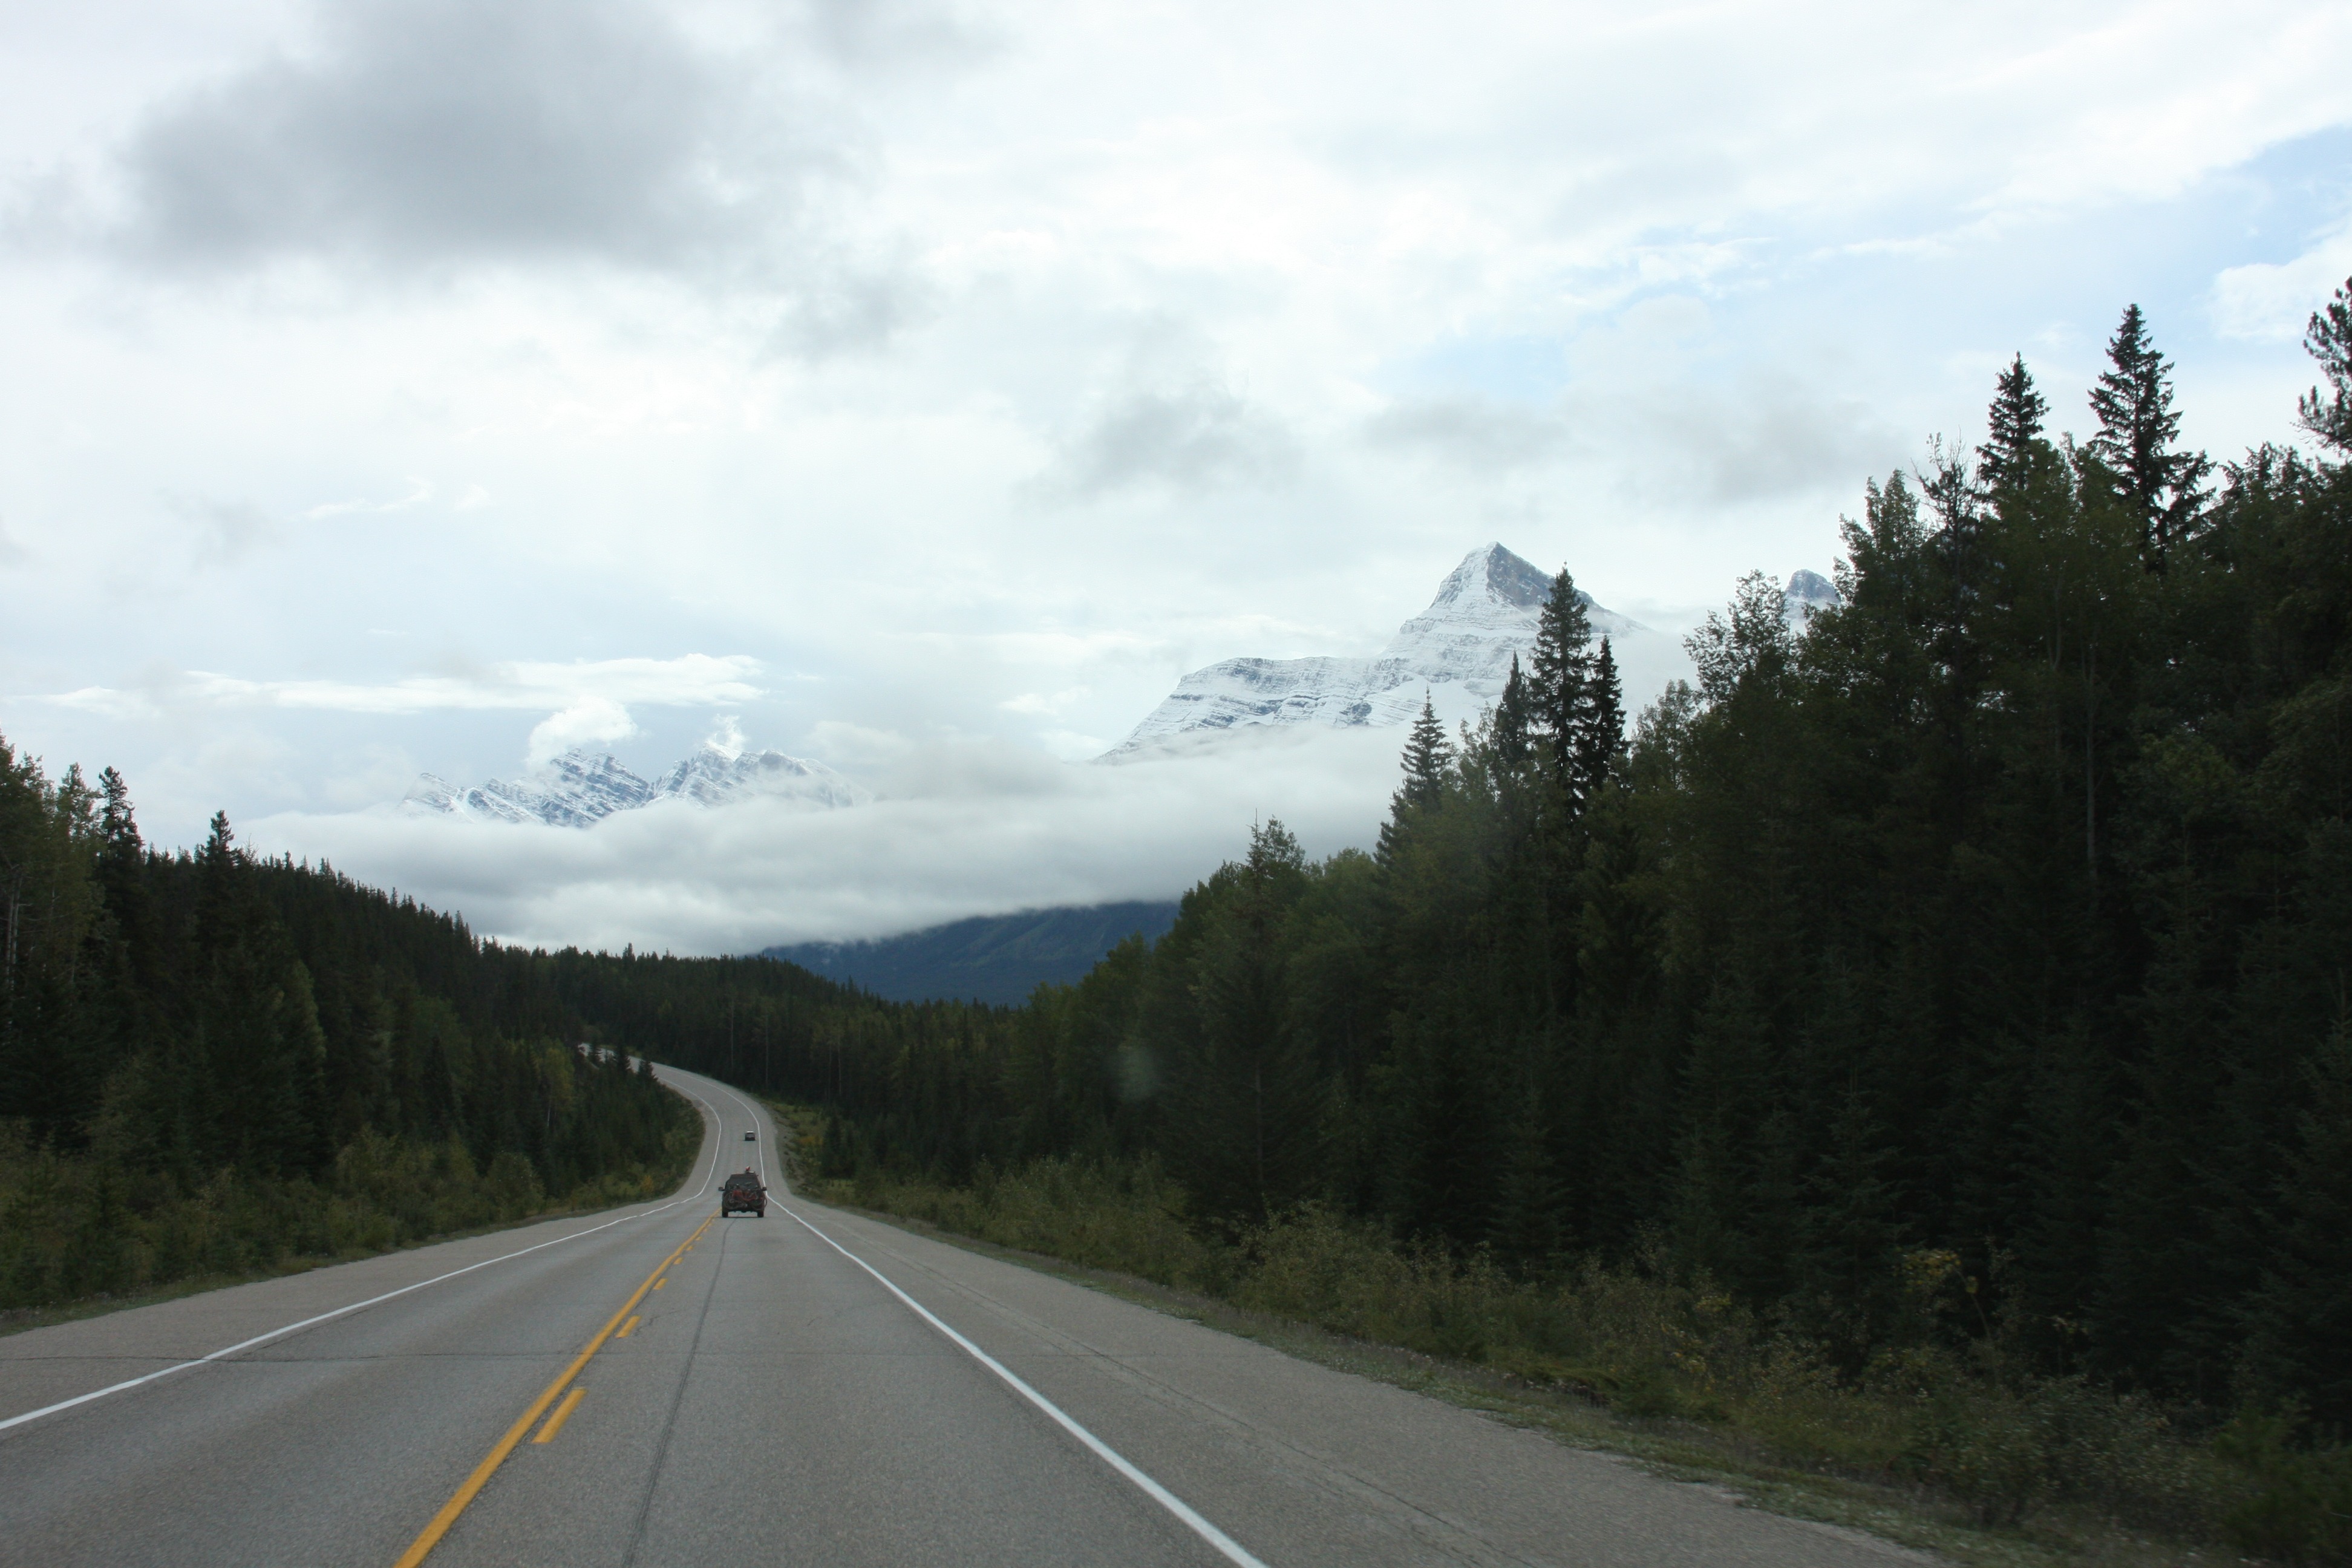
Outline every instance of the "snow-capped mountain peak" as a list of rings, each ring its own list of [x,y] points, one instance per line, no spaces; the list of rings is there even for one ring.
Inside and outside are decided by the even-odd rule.
[[[1801,628],[1817,613],[1843,604],[1840,592],[1829,579],[1809,570],[1798,570],[1790,579],[1783,593],[1783,616],[1790,625]]]
[[[715,738],[652,783],[635,774],[612,755],[573,748],[520,781],[493,780],[464,789],[433,774],[423,774],[401,804],[404,810],[415,815],[442,815],[507,823],[537,822],[555,826],[589,827],[614,813],[676,800],[710,808],[757,797],[778,798],[815,810],[870,804],[871,792],[825,765],[771,750],[741,750],[740,734],[730,731]]]
[[[1434,618],[1455,614],[1481,615],[1487,606],[1499,605],[1524,612],[1538,612],[1549,595],[1552,579],[1496,541],[1470,552],[1441,584],[1437,595],[1421,618]]]
[[[653,787],[654,798],[682,798],[705,805],[720,805],[756,795],[787,798],[826,808],[870,804],[874,796],[866,789],[824,764],[770,750],[755,752],[731,749],[714,741],[678,763]]]
[[[1236,658],[1194,671],[1108,756],[1127,756],[1181,732],[1290,723],[1384,726],[1407,722],[1418,711],[1425,690],[1444,719],[1467,718],[1499,697],[1511,658],[1529,652],[1553,578],[1501,544],[1491,542],[1469,552],[1444,580],[1428,608],[1404,622],[1381,653],[1370,659],[1323,657],[1280,660]],[[1595,634],[1619,639],[1656,637],[1647,628],[1595,603],[1579,590]]]

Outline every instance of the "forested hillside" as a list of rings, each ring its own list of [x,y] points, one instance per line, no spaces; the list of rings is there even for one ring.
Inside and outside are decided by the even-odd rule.
[[[2123,318],[2081,442],[2056,433],[2021,359],[2000,378],[1986,443],[1870,485],[1863,517],[1844,523],[1843,605],[1792,629],[1774,584],[1758,575],[1691,640],[1699,677],[1625,726],[1606,644],[1589,641],[1563,573],[1538,658],[1474,733],[1418,727],[1378,850],[1309,864],[1277,824],[1186,898],[1174,931],[1014,1011],[828,1001],[780,965],[563,962],[564,1001],[680,1060],[824,1106],[826,1168],[899,1171],[955,1184],[1045,1156],[1160,1163],[1200,1231],[1232,1235],[1309,1200],[1536,1279],[1579,1258],[1633,1260],[1714,1281],[1853,1372],[1888,1344],[1999,1338],[2007,1355],[2217,1409],[2252,1400],[2352,1424],[2352,308],[2340,294],[2311,336],[2326,384],[2300,411],[2323,456],[2268,446],[2219,468],[2179,447],[2168,374],[2136,308]]]
[[[1083,977],[1120,941],[1132,934],[1154,941],[1172,925],[1178,907],[1171,901],[1118,903],[1032,910],[1009,915],[973,918],[880,939],[844,942],[810,942],[763,949],[761,955],[779,959],[886,998],[906,1001],[971,1000],[1002,1005],[1022,1004],[1042,984],[1069,984]]]
[[[159,854],[142,844],[124,782],[110,770],[92,787],[75,768],[55,782],[0,742],[0,1306],[21,1306],[239,1271],[520,1216],[558,1202],[606,1202],[647,1194],[676,1181],[698,1138],[691,1108],[619,1059],[578,1052],[582,1023],[557,1001],[546,957],[480,942],[461,923],[320,869],[255,859],[237,850],[225,818],[194,854]]]

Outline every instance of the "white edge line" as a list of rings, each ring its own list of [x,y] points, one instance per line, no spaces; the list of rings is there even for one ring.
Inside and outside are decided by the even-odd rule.
[[[947,1324],[861,1258],[849,1251],[788,1206],[777,1205],[781,1210],[877,1281],[898,1300],[943,1336],[957,1345],[1186,1526],[1237,1568],[1266,1568],[1265,1564],[1145,1472],[1141,1470],[958,1331]]]
[[[299,1331],[490,1266],[589,1236],[698,1199],[707,1191],[719,1162],[714,1152],[710,1171],[694,1194],[673,1199],[668,1203],[509,1253],[489,1258],[278,1328],[200,1357],[182,1362],[137,1377],[7,1418],[0,1420],[0,1432],[245,1352]],[[688,1089],[687,1093],[710,1110],[715,1129],[724,1130],[716,1109]],[[714,1146],[721,1141],[715,1131]]]
[[[865,1260],[847,1250],[787,1206],[782,1211],[882,1284],[895,1297],[945,1337],[959,1346],[1190,1529],[1238,1568],[1264,1568],[1265,1564],[1187,1504],[1108,1445],[956,1330],[945,1323]]]

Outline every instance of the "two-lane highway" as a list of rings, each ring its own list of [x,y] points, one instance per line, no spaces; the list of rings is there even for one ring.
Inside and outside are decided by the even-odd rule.
[[[707,1142],[694,1174],[677,1198],[613,1214],[544,1224],[0,1338],[0,1562],[105,1564],[922,1563],[1525,1563],[1862,1565],[1913,1556],[1874,1541],[1758,1513],[1439,1403],[1328,1370],[1077,1286],[792,1197],[775,1164],[777,1130],[758,1105],[708,1079],[663,1072],[703,1107]],[[719,1181],[749,1165],[771,1184],[767,1216],[716,1217]]]

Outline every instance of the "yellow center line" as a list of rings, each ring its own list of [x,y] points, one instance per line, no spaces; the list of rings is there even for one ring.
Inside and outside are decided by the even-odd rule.
[[[547,1444],[556,1436],[584,1395],[584,1388],[575,1385],[559,1405],[532,1440],[533,1444]]]
[[[488,1454],[399,1559],[394,1568],[416,1568],[436,1546],[541,1415],[602,1347],[649,1290],[661,1288],[665,1273],[719,1216],[714,1214],[682,1246],[664,1259],[564,1370],[532,1403]]]
[[[625,1339],[630,1336],[641,1321],[641,1318],[632,1315],[618,1331],[614,1338]]]

